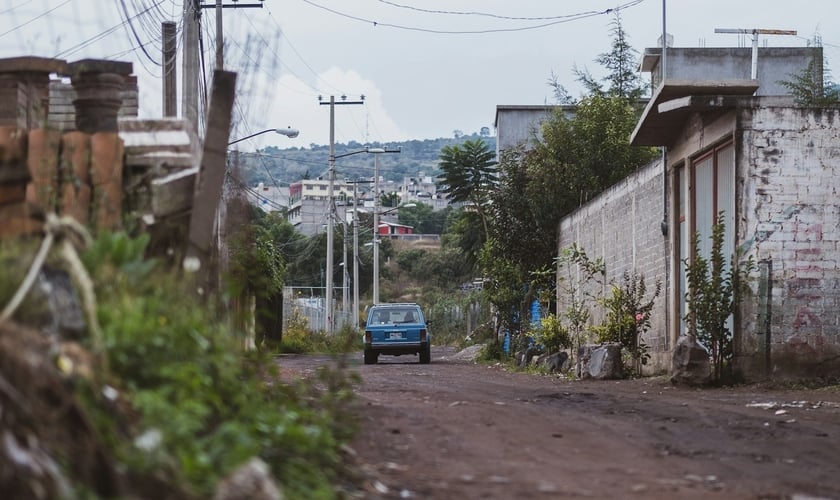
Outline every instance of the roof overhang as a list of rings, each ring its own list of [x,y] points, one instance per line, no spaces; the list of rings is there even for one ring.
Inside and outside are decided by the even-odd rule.
[[[660,85],[648,103],[630,138],[630,144],[638,146],[664,146],[670,144],[682,129],[682,125],[692,112],[718,110],[735,107],[739,98],[753,95],[759,86],[758,80],[731,80],[717,81],[669,80]]]

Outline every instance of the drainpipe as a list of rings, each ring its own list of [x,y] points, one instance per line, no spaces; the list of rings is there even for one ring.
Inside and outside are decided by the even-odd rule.
[[[663,236],[667,236],[669,231],[668,226],[668,205],[667,190],[668,186],[667,179],[667,149],[664,145],[661,149],[662,156],[661,158],[662,164],[663,186],[662,199],[663,197],[663,218],[660,225],[661,232]],[[662,0],[662,40],[660,65],[661,69],[661,82],[660,84],[663,88],[666,79],[667,61],[667,40],[666,17],[666,0]]]

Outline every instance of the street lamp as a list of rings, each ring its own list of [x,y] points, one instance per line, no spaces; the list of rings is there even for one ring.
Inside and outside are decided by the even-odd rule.
[[[253,137],[271,132],[286,136],[289,138],[296,138],[299,134],[299,130],[289,127],[285,129],[272,128],[264,130],[230,142],[229,141],[228,146],[229,146],[248,139],[253,138]]]

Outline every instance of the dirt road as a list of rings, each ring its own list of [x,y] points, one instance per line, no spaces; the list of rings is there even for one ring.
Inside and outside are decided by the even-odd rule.
[[[665,377],[627,381],[569,381],[557,377],[508,372],[500,366],[489,367],[458,360],[451,348],[434,348],[431,365],[418,365],[416,356],[381,357],[378,365],[362,366],[360,353],[352,366],[363,377],[354,409],[360,419],[360,431],[352,446],[366,478],[367,498],[470,499],[585,498],[663,498],[840,499],[840,387],[811,390],[773,390],[755,386],[702,390],[672,387]],[[305,374],[326,359],[302,356],[281,359],[283,370]]]

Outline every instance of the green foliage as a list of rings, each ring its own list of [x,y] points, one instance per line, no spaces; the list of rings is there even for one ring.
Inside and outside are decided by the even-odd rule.
[[[594,328],[600,342],[616,342],[621,344],[623,349],[630,355],[635,373],[641,373],[641,365],[646,364],[650,356],[647,352],[648,346],[644,343],[643,334],[651,327],[651,313],[653,309],[655,300],[661,292],[661,282],[657,281],[652,297],[646,299],[647,289],[643,275],[638,275],[634,272],[624,272],[620,283],[611,285],[611,294],[601,299],[602,305],[606,308],[607,314],[605,320],[599,325]]]
[[[115,455],[133,472],[170,478],[180,487],[200,497],[209,497],[218,479],[253,455],[265,459],[284,487],[289,498],[332,498],[331,486],[341,468],[338,447],[349,436],[336,425],[336,400],[346,397],[347,387],[334,386],[320,399],[302,395],[303,388],[292,389],[281,384],[264,384],[266,377],[273,377],[274,363],[270,358],[242,354],[236,338],[225,328],[213,321],[210,305],[198,301],[186,278],[142,259],[146,238],[133,240],[122,234],[103,234],[83,257],[95,279],[100,321],[112,373],[139,418],[132,431],[135,435],[121,440],[120,423],[97,418],[102,434],[114,436]],[[148,444],[138,449],[135,439]]]
[[[806,68],[800,72],[792,75],[790,80],[784,80],[777,82],[788,89],[794,97],[796,104],[806,107],[827,107],[840,105],[840,88],[831,81],[829,72],[824,62],[814,56]]]
[[[361,350],[363,346],[362,341],[356,330],[346,325],[332,336],[321,331],[314,332],[298,323],[289,325],[284,334],[279,350],[284,353],[303,354],[307,353],[330,354],[344,354],[349,352]]]
[[[497,239],[491,238],[485,245],[480,254],[479,260],[481,269],[485,277],[482,294],[494,307],[498,316],[500,328],[513,332],[517,327],[517,318],[524,317],[526,297],[526,291],[523,284],[527,282],[528,276],[520,264],[508,258],[504,252],[500,250]]]
[[[492,342],[484,345],[476,357],[476,361],[481,362],[495,362],[504,359],[505,355],[501,345],[497,342]]]
[[[559,300],[564,308],[560,316],[563,326],[568,331],[576,352],[584,342],[590,315],[590,305],[598,301],[598,296],[590,291],[590,285],[599,282],[605,274],[605,266],[602,259],[590,259],[583,249],[574,244],[570,247],[564,248],[557,259],[558,269],[558,287],[560,296]]]
[[[646,93],[647,87],[640,77],[636,69],[638,65],[638,53],[630,44],[621,22],[620,12],[616,11],[615,16],[611,24],[610,33],[612,38],[611,51],[599,54],[595,61],[607,71],[607,75],[599,82],[588,71],[579,69],[575,67],[573,71],[577,79],[587,91],[589,95],[607,96],[623,98],[634,100],[638,99]],[[575,101],[556,75],[552,74],[548,84],[554,89],[554,94],[558,101],[564,104],[571,104]],[[606,89],[601,82],[607,83]]]
[[[691,244],[693,260],[685,259],[687,288],[686,299],[689,310],[685,317],[690,334],[710,349],[713,367],[713,380],[719,382],[731,374],[731,361],[734,353],[733,346],[733,336],[727,325],[728,320],[736,310],[742,295],[746,291],[747,277],[754,267],[752,257],[739,265],[731,255],[728,267],[723,251],[724,230],[724,212],[720,212],[713,227],[711,236],[712,246],[709,256],[702,255],[699,248],[699,232],[692,236]]]
[[[531,184],[544,183],[545,179],[532,177],[538,171],[526,167],[525,161],[527,157],[522,149],[503,150],[499,162],[500,182],[492,197],[490,234],[500,255],[522,267],[536,269],[551,263],[556,254],[556,223],[560,220],[541,210],[551,207],[542,207],[535,199],[523,195]],[[563,201],[559,199],[544,200],[552,206]]]
[[[397,253],[397,264],[399,268],[411,274],[413,270],[417,269],[419,261],[429,253],[427,250],[421,249],[408,249]]]
[[[547,354],[551,354],[572,346],[572,340],[568,330],[561,320],[551,313],[541,319],[539,327],[533,331],[534,341],[538,344],[543,346]]]
[[[415,207],[401,207],[398,211],[399,219],[399,223],[410,226],[413,228],[415,234],[440,234],[444,232],[445,222],[452,208],[448,207],[442,210],[434,211],[431,205],[419,202],[415,202]]]
[[[478,214],[484,230],[483,239],[487,238],[487,219],[485,206],[498,182],[495,154],[483,139],[466,140],[462,145],[453,145],[442,148],[440,155],[440,168],[442,172],[438,177],[440,185],[440,191],[449,196],[450,201],[454,203],[469,203],[471,210]]]

